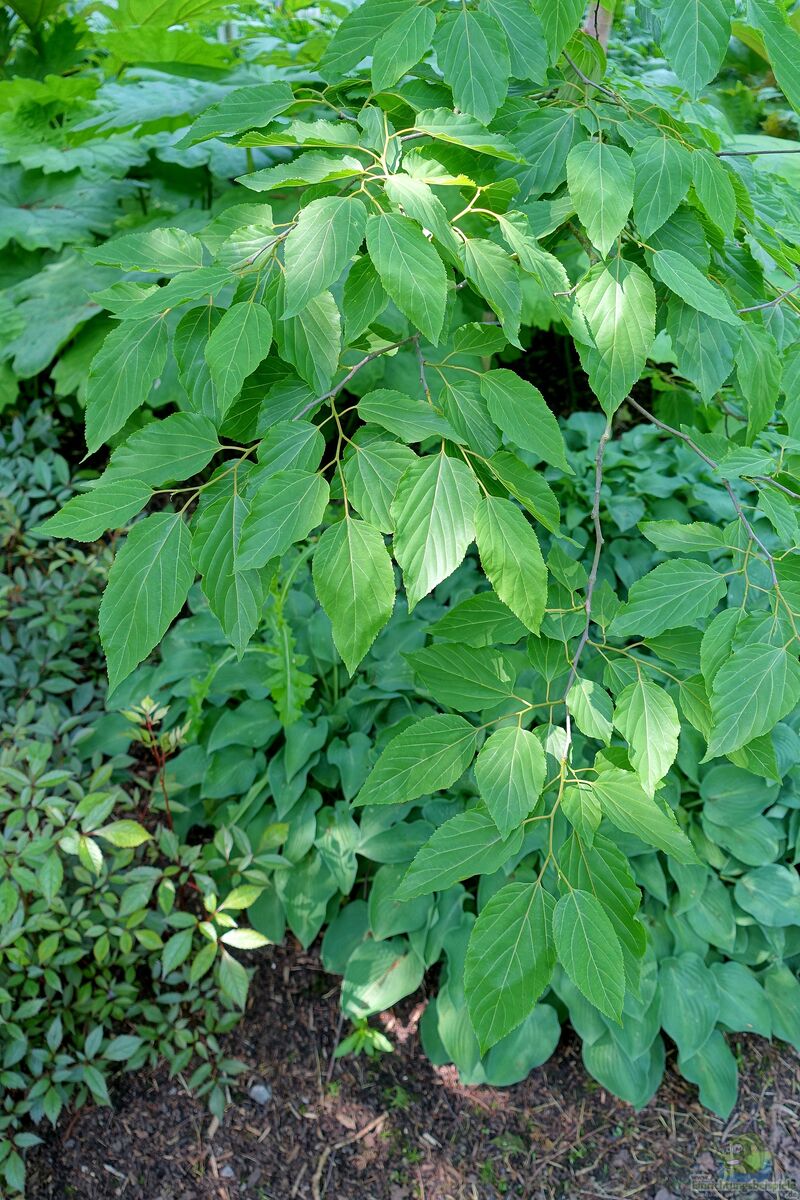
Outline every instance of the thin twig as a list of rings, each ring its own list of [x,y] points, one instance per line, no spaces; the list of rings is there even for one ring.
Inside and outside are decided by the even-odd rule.
[[[402,346],[414,340],[417,335],[412,335],[399,341],[367,355],[348,371],[341,381],[321,397],[315,398],[303,407],[291,420],[297,420],[301,418],[308,412],[320,404],[337,396],[364,366],[385,354]]]
[[[757,150],[753,149],[749,150],[735,150],[719,151],[715,153],[717,157],[763,156],[767,155],[786,154],[795,154],[800,153],[800,149],[790,149],[788,148],[784,150],[770,149]]]
[[[774,558],[761,539],[755,532],[728,480],[723,480],[723,484],[733,505],[738,517],[749,537],[759,548],[764,555],[769,568],[773,587],[778,588],[778,581]],[[643,416],[659,428],[677,437],[690,447],[712,470],[717,470],[718,464],[701,450],[691,438],[681,431],[661,421],[645,409],[629,395],[627,402]]]
[[[771,308],[779,304],[782,300],[791,295],[800,288],[800,281],[783,291],[773,299],[748,307],[738,309],[737,312],[741,314],[763,310]]]
[[[583,72],[579,67],[564,50],[563,57],[585,85],[595,88],[603,94],[618,102],[619,98],[612,90],[593,80]]]
[[[415,352],[418,363],[420,384],[424,395],[427,401],[431,403],[431,394],[427,379],[426,368],[426,363],[420,347],[420,338],[417,334],[413,339]]]
[[[800,500],[800,493],[797,492],[787,487],[771,477],[760,475],[756,475],[749,477],[755,482],[761,482],[769,484],[783,493],[795,499]]]

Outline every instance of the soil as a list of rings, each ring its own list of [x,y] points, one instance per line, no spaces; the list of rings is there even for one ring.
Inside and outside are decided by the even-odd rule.
[[[396,1050],[375,1060],[332,1057],[341,1034],[337,981],[323,971],[316,953],[278,946],[261,954],[247,1015],[228,1040],[228,1051],[248,1064],[221,1124],[190,1095],[183,1078],[169,1079],[167,1071],[118,1078],[111,1108],[85,1109],[67,1118],[29,1157],[29,1200],[394,1200],[577,1200],[584,1197],[671,1200],[702,1194],[718,1197],[800,1196],[800,1140],[796,1118],[800,1102],[800,1061],[790,1048],[753,1037],[732,1039],[742,1068],[739,1105],[726,1122],[701,1108],[694,1090],[670,1068],[658,1095],[638,1114],[586,1077],[577,1039],[566,1029],[556,1055],[519,1085],[503,1090],[461,1087],[453,1067],[433,1068],[420,1050],[417,1028],[425,996],[377,1018]],[[767,1147],[771,1154],[770,1180],[762,1188],[719,1178],[723,1156],[741,1145]]]

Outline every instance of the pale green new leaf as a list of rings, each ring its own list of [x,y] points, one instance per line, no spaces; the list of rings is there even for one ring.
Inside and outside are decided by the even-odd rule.
[[[580,143],[572,148],[567,158],[567,178],[569,191],[580,219],[590,240],[605,258],[625,225],[633,204],[635,172],[630,155],[624,149],[598,141]]]
[[[430,7],[416,6],[402,13],[383,32],[374,47],[372,55],[372,84],[375,92],[379,92],[394,85],[412,67],[422,59],[430,47],[436,25],[435,14]]]
[[[260,620],[266,593],[265,581],[258,570],[237,570],[237,554],[242,525],[250,510],[249,504],[235,493],[214,500],[199,512],[192,525],[192,559],[202,578],[202,589],[226,636],[241,657]]]
[[[345,515],[343,520],[328,528],[321,537],[313,559],[313,579],[316,592],[322,606],[331,621],[334,642],[351,676],[377,635],[390,618],[394,607],[395,585],[391,561],[380,532],[368,524]]]
[[[225,313],[208,338],[205,349],[205,356],[216,391],[216,399],[220,410],[224,415],[241,388],[244,381],[267,355],[272,341],[272,322],[268,311],[263,305],[250,301],[234,303]]]
[[[660,10],[662,48],[674,73],[693,98],[715,77],[720,68],[730,39],[733,0],[666,0]]]
[[[108,483],[84,494],[77,495],[66,502],[62,509],[31,531],[37,535],[57,538],[66,537],[85,542],[94,541],[108,530],[121,528],[144,507],[150,496],[150,488],[141,481],[123,479]]]
[[[488,12],[469,9],[463,4],[459,10],[446,13],[438,25],[433,41],[437,61],[446,81],[452,89],[455,106],[488,125],[506,96],[511,67],[506,37],[500,22]]]
[[[573,473],[566,457],[564,439],[556,419],[538,388],[509,369],[494,369],[481,373],[480,386],[493,420],[512,443],[532,453],[542,460],[568,473]]]
[[[579,285],[577,295],[580,307],[595,342],[594,346],[578,344],[581,361],[589,377],[590,384],[607,415],[612,416],[643,372],[655,335],[656,304],[654,287],[648,275],[638,266],[618,256],[609,262],[595,264]]]
[[[159,376],[166,361],[168,338],[166,323],[160,318],[153,320],[124,322],[109,334],[90,366],[86,396],[86,440],[89,451],[94,452],[124,425],[129,416],[144,403],[152,385]]]
[[[666,774],[677,756],[680,721],[672,698],[665,690],[640,675],[635,682],[628,684],[618,695],[614,715],[614,724],[629,744],[629,758],[647,793],[653,795],[657,784]]]
[[[508,836],[535,808],[546,778],[546,761],[542,746],[534,734],[517,726],[498,730],[487,739],[478,756],[475,766],[476,778],[481,795],[494,822],[503,837]]]
[[[386,746],[355,800],[355,805],[402,804],[451,786],[464,772],[474,756],[476,741],[476,728],[460,716],[439,714],[418,721],[395,736]]]
[[[484,1052],[523,1022],[550,981],[556,960],[552,926],[554,899],[537,883],[512,882],[495,894],[482,909],[472,930],[464,966],[464,989],[470,1020]]]
[[[284,255],[285,277],[285,300],[284,319],[294,316],[312,300],[337,280],[358,249],[364,237],[367,216],[365,206],[359,198],[351,196],[333,196],[313,200],[300,210],[297,221],[286,239]]]
[[[547,600],[547,571],[535,532],[518,507],[509,500],[486,495],[479,500],[475,513],[476,539],[483,569],[498,596],[531,632],[538,633],[544,614]]]
[[[442,453],[416,460],[400,479],[391,509],[394,532],[394,555],[402,570],[409,609],[452,573],[462,561],[475,532],[474,517],[478,496],[477,483],[466,464]]]
[[[763,644],[750,644],[736,650],[715,674],[711,696],[712,731],[708,747],[708,758],[731,753],[773,728],[778,721],[794,710],[800,699],[800,667],[796,656],[782,647]]]
[[[369,217],[367,225],[367,243],[372,260],[386,292],[405,316],[433,343],[437,343],[441,332],[446,304],[447,280],[444,265],[416,222],[397,213],[388,213]]]
[[[114,689],[156,646],[185,602],[194,574],[191,558],[189,529],[179,514],[163,512],[151,515],[133,527],[114,561],[100,607],[99,622],[100,636],[107,659],[110,691]]]
[[[590,1002],[612,1020],[620,1022],[625,991],[624,963],[620,944],[613,926],[602,905],[592,894],[577,889],[560,898],[553,913],[553,937],[558,957],[568,976]]]
[[[271,559],[280,557],[296,542],[306,537],[322,520],[329,497],[329,486],[321,475],[297,469],[277,471],[268,477],[252,497],[251,510],[242,525],[236,568],[242,570],[263,566]]]
[[[397,891],[397,898],[404,900],[447,889],[457,882],[478,874],[492,874],[520,850],[524,831],[520,828],[510,832],[510,836],[500,833],[489,815],[480,809],[472,809],[452,817],[443,823],[417,853]]]
[[[657,799],[646,794],[635,774],[618,768],[608,768],[601,771],[591,785],[600,802],[604,816],[621,830],[634,835],[672,856],[682,863],[695,863],[697,859],[690,841],[678,824],[673,812],[665,808]]]
[[[654,636],[666,630],[694,624],[699,618],[708,617],[726,592],[726,579],[707,564],[688,559],[676,559],[662,563],[632,585],[627,602],[612,622],[609,631],[614,637],[635,634],[642,636]]]

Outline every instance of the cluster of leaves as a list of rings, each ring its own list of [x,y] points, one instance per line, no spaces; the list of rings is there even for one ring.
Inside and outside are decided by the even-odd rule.
[[[797,501],[800,341],[798,206],[785,161],[738,142],[709,89],[728,51],[734,4],[638,3],[671,72],[631,70],[580,29],[584,5],[576,0],[483,0],[460,4],[367,0],[326,37],[320,21],[287,31],[270,67],[233,65],[218,92],[173,81],[175,110],[160,77],[143,86],[90,76],[91,95],[64,94],[52,126],[72,134],[136,128],[129,141],[163,165],[172,154],[238,156],[238,182],[209,209],[190,205],[149,162],[165,211],[118,219],[128,181],[117,176],[84,240],[116,218],[115,236],[9,290],[12,322],[42,311],[55,270],[70,297],[35,365],[25,358],[30,339],[5,347],[15,372],[33,374],[79,329],[57,369],[79,384],[89,452],[113,451],[100,479],[40,527],[44,534],[87,541],[133,522],[110,572],[98,619],[114,699],[141,697],[134,670],[158,645],[200,578],[207,609],[178,626],[165,669],[195,742],[175,762],[176,780],[188,790],[179,820],[216,823],[206,869],[239,872],[253,923],[273,940],[284,922],[307,944],[331,917],[324,957],[343,977],[344,1010],[360,1020],[411,991],[444,953],[445,985],[424,1019],[426,1045],[473,1081],[508,1082],[551,1052],[564,1011],[582,1035],[588,1070],[637,1105],[653,1094],[663,1063],[662,1027],[679,1045],[681,1068],[719,1112],[733,1104],[735,1069],[722,1029],[755,1028],[797,1041],[796,709],[800,695]],[[529,329],[566,330],[600,409],[560,426],[540,389],[523,374]],[[788,104],[800,106],[800,36],[779,4],[750,0],[735,15],[766,56]],[[146,34],[131,3],[122,36],[102,35],[111,60]],[[76,317],[75,279],[89,260],[98,288]],[[359,877],[361,856],[370,896],[338,908]],[[169,52],[173,69],[178,45],[200,35],[170,29]],[[13,217],[11,235],[26,254],[27,218]],[[93,142],[71,188],[103,153]],[[13,92],[15,122],[31,99]]]

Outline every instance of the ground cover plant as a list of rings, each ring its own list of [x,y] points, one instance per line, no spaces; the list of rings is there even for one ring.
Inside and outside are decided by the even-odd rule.
[[[0,302],[8,316],[3,397],[18,406],[41,384],[82,404],[93,479],[37,528],[38,536],[91,543],[123,528],[98,614],[112,709],[132,711],[150,694],[166,706],[166,742],[150,730],[170,823],[199,842],[207,896],[233,892],[257,934],[277,942],[287,926],[307,946],[322,930],[325,965],[340,975],[353,1048],[379,1047],[367,1019],[411,992],[440,961],[439,988],[423,1019],[424,1044],[435,1062],[455,1061],[465,1082],[511,1083],[551,1053],[566,1015],[583,1040],[586,1069],[636,1106],[646,1103],[662,1078],[665,1031],[705,1103],[724,1114],[736,1098],[736,1065],[724,1032],[747,1029],[800,1044],[797,732],[800,589],[797,528],[800,359],[798,155],[793,114],[800,105],[800,17],[766,0],[640,3],[615,13],[547,0],[481,0],[468,4],[370,0],[352,11],[284,7],[272,16],[176,3],[158,17],[137,2],[81,19],[55,11],[11,17],[7,74],[2,84],[4,231],[11,247]],[[243,1004],[247,974],[211,928],[196,961]],[[742,61],[759,86],[741,99]]]

